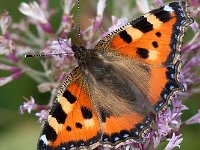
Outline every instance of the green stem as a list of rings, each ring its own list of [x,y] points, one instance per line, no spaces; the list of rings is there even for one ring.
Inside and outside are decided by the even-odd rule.
[[[35,36],[31,31],[27,29],[26,32],[23,32],[27,35],[25,36],[28,36],[30,43],[33,43],[34,41],[34,45],[38,45],[39,46],[43,45],[43,42],[40,41],[44,41],[42,39]]]
[[[11,61],[9,59],[3,58],[1,56],[0,61],[1,62],[4,64],[15,65],[23,71],[21,72],[23,72],[29,76],[31,78],[38,83],[46,82],[45,78],[49,80],[50,81],[51,79],[46,76],[43,72],[40,72],[31,68],[30,67],[25,65],[20,62],[19,62],[15,64]]]

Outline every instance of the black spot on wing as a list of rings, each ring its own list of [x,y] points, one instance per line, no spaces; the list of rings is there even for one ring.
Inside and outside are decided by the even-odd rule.
[[[123,31],[119,33],[121,40],[122,38],[124,42],[125,41],[127,43],[131,43],[132,42],[132,38],[131,37],[126,31],[126,30]]]
[[[155,33],[157,37],[161,37],[161,33],[159,32],[157,32]]]
[[[72,104],[76,101],[76,97],[73,95],[72,95],[70,91],[66,90],[63,94],[63,98],[64,97]]]
[[[93,115],[92,116],[92,111],[86,107],[82,106],[81,109],[82,115],[84,119],[91,119]]]
[[[56,118],[57,122],[63,124],[65,123],[65,120],[67,116],[68,115],[64,112],[60,103],[57,103],[57,104],[54,109],[53,109],[51,113],[52,117]]]
[[[139,29],[141,32],[146,33],[153,30],[153,25],[146,20],[148,19],[143,16],[141,17],[135,21],[132,21],[130,24],[135,28]],[[138,20],[140,21],[137,21]]]
[[[143,48],[137,48],[136,52],[141,58],[146,59],[149,57],[149,51],[147,49]]]
[[[157,18],[164,23],[169,21],[171,18],[170,12],[164,10],[160,8],[160,9],[153,11],[152,12],[156,17]]]
[[[52,141],[52,142],[56,140],[57,136],[57,134],[53,128],[47,123],[46,122],[44,129],[42,133],[42,135],[46,135],[46,137],[48,141]]]
[[[78,128],[81,129],[82,128],[82,124],[78,122],[77,121],[75,125],[77,129]]]
[[[67,126],[66,129],[67,131],[71,131],[73,129],[69,126]]]
[[[154,48],[158,48],[158,43],[155,41],[153,41],[152,44]]]

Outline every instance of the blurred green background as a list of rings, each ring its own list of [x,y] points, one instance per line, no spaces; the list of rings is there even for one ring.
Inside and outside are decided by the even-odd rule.
[[[2,87],[0,87],[0,150],[36,150],[36,145],[37,139],[41,131],[40,124],[37,117],[34,116],[34,113],[30,114],[25,113],[24,115],[19,115],[19,107],[23,102],[23,96],[28,97],[32,95],[35,99],[40,100],[40,102],[44,104],[47,103],[48,98],[49,94],[42,94],[38,93],[35,82],[25,75],[24,74],[21,78]],[[193,150],[200,150],[200,125],[189,125],[191,126],[186,126],[182,128],[181,133],[183,133],[183,137],[184,139],[181,145],[181,149],[186,150],[190,149]],[[4,10],[8,10],[10,15],[12,16],[14,21],[19,21],[22,16],[18,10],[18,6],[22,1],[29,2],[28,0],[0,0],[0,12],[1,14]],[[183,120],[187,119],[194,115],[200,107],[200,94],[194,96],[185,102],[186,106],[190,107],[190,110],[186,111],[183,116]],[[59,13],[52,19],[52,22],[55,27],[60,23],[59,21],[61,16],[60,1],[58,0],[50,0],[50,6],[57,8]],[[38,59],[29,59],[25,61],[29,64],[33,64],[33,67],[38,68]],[[84,13],[88,13],[87,9],[90,7],[88,2],[81,4],[82,9],[83,8]],[[112,9],[112,1],[108,0],[109,4],[108,8]],[[164,145],[161,145],[159,149],[162,149]]]

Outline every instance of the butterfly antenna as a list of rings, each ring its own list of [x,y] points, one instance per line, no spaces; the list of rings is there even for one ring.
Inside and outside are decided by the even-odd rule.
[[[32,54],[28,54],[24,56],[26,57],[48,57],[57,56],[61,56],[59,57],[64,56],[72,55],[75,53],[58,53],[54,54],[34,54],[36,55]]]
[[[64,53],[59,53],[45,54],[38,54],[32,55],[34,54],[28,54],[24,56],[26,57],[49,57],[56,56],[60,56],[60,57],[64,55],[65,56],[73,55],[75,53],[70,53],[62,52]],[[65,41],[64,42],[66,41],[61,38],[57,37],[57,40],[61,48],[63,49],[62,46],[61,41]]]
[[[78,16],[78,28],[79,42],[79,46],[83,45],[81,43],[81,35],[80,22],[80,0],[77,0],[77,4]]]

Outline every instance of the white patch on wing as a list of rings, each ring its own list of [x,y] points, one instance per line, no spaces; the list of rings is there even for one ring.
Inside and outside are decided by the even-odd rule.
[[[148,59],[153,60],[158,59],[158,52],[155,50],[151,50],[149,51],[149,55]]]
[[[61,96],[61,97],[58,98],[58,102],[61,104],[63,111],[67,114],[69,114],[73,109],[75,105],[70,103],[69,102],[66,98]]]
[[[45,145],[48,145],[49,141],[47,140],[46,135],[42,135],[40,138],[40,140],[42,140]]]
[[[149,14],[151,15],[147,14],[145,15],[144,15],[147,19],[148,22],[152,24],[154,29],[159,29],[160,27],[163,23],[164,22],[161,22],[158,18],[157,19],[155,15],[151,14]],[[133,35],[134,35],[134,34],[133,33]]]
[[[60,130],[62,130],[64,126],[65,125],[61,124],[58,123],[56,118],[54,117],[51,116],[53,115],[49,115],[48,118],[48,122],[50,126],[54,129],[56,133],[60,132]]]
[[[93,128],[95,125],[94,119],[86,119],[84,120],[84,124],[86,128],[86,129],[91,128]]]
[[[165,11],[171,11],[171,12],[175,10],[171,9],[173,8],[168,5],[165,5],[164,8]]]

